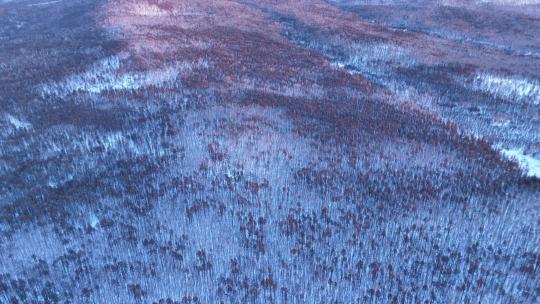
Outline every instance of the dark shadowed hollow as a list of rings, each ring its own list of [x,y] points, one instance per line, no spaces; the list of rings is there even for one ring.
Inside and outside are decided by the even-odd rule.
[[[0,304],[82,304],[331,303],[540,303],[540,5],[534,0],[435,1],[327,0],[0,0]]]

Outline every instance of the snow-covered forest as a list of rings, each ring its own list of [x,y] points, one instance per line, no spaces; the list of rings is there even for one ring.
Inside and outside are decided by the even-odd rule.
[[[540,39],[540,6],[533,1],[197,0],[12,0],[0,0],[0,304],[96,303],[117,304],[258,303],[534,303],[540,302]]]

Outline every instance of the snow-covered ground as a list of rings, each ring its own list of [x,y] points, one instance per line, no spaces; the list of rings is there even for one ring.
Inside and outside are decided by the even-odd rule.
[[[500,98],[506,99],[510,101],[515,101],[540,105],[540,84],[538,81],[518,76],[504,76],[485,73],[480,73],[473,79],[473,89],[488,93]]]
[[[501,153],[507,158],[515,160],[526,175],[532,177],[540,178],[540,160],[536,159],[531,156],[524,153],[522,149],[500,149]]]
[[[99,94],[105,91],[114,90],[135,90],[154,86],[158,87],[167,83],[172,84],[176,82],[181,71],[189,70],[192,67],[188,64],[173,66],[168,66],[163,68],[141,72],[121,72],[122,60],[119,56],[113,56],[102,60],[94,64],[86,71],[68,76],[63,81],[44,84],[39,88],[42,94],[63,97],[76,92],[82,92]]]
[[[20,130],[28,130],[32,128],[32,125],[29,123],[19,119],[14,116],[10,114],[6,113],[5,116],[6,119],[15,129]]]

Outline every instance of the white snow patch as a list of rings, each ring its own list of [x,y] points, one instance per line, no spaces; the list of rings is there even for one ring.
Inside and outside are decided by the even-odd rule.
[[[176,83],[180,71],[190,70],[192,65],[185,63],[154,70],[141,72],[125,73],[120,73],[121,63],[121,59],[116,55],[94,63],[89,69],[82,73],[70,75],[61,82],[48,83],[41,86],[41,92],[45,95],[54,95],[64,97],[72,93],[79,92],[83,92],[99,94],[99,93],[110,90],[135,90],[155,86],[162,86],[167,83]]]
[[[521,102],[530,103],[536,105],[540,105],[540,83],[539,81],[519,76],[508,76],[510,77],[496,75],[487,73],[478,73],[473,80],[473,89],[491,94],[497,97]]]
[[[102,148],[103,147],[104,147],[106,151],[113,150],[125,140],[125,137],[119,132],[115,132],[117,133],[108,134],[104,137],[100,138]]]
[[[34,6],[42,6],[52,4],[58,3],[64,1],[62,0],[55,0],[57,1],[51,1],[43,2],[39,3],[29,4],[27,5],[31,7]]]
[[[89,218],[90,226],[95,229],[100,222],[96,215],[92,213],[90,213]]]
[[[32,124],[29,123],[21,120],[17,118],[10,114],[5,114],[5,116],[7,120],[15,129],[20,130],[29,130],[32,128]]]
[[[516,161],[527,176],[532,177],[540,178],[540,160],[536,159],[531,156],[525,154],[522,149],[500,149],[501,153],[508,158]]]
[[[384,63],[391,62],[398,62],[402,65],[412,66],[416,64],[416,60],[411,55],[409,51],[399,46],[385,43],[374,43],[368,44],[356,43],[349,46],[346,50],[347,57],[334,63],[334,64],[341,68],[353,67],[356,71],[349,71],[349,73],[354,74],[360,73],[378,75],[384,75],[385,73]]]
[[[506,120],[507,121],[497,121],[492,123],[492,126],[500,128],[508,127],[510,125],[510,121]]]
[[[170,14],[171,13],[166,10],[162,9],[156,5],[147,3],[136,3],[131,12],[132,14],[142,16],[153,17],[166,16]]]
[[[52,179],[54,178],[49,179],[48,184],[47,182],[48,187],[52,188],[56,188],[55,189],[67,183],[68,182],[72,181],[74,176],[71,174],[69,174],[63,178],[58,179]]]
[[[59,184],[57,182],[50,180],[52,181],[50,181],[47,183],[48,187],[53,188],[57,188]]]

